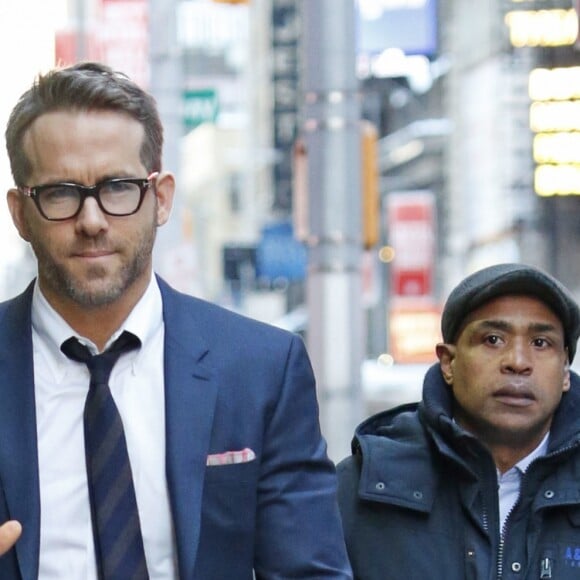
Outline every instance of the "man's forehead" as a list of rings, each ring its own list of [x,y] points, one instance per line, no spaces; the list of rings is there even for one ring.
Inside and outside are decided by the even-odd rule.
[[[489,327],[493,326],[497,328],[519,325],[530,329],[539,330],[543,328],[546,332],[550,329],[564,333],[563,323],[551,307],[538,297],[532,295],[518,294],[508,294],[493,298],[476,308],[466,316],[460,328],[458,337],[466,326],[476,322]]]

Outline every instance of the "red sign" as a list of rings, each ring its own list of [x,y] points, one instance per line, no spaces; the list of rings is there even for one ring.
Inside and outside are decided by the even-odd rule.
[[[148,5],[147,0],[101,0],[97,19],[87,23],[83,38],[79,40],[79,32],[75,30],[61,30],[56,33],[55,60],[57,65],[68,65],[83,60],[96,60],[108,65],[114,70],[124,73],[143,88],[147,88],[149,78]]]
[[[102,22],[101,35],[103,61],[113,69],[125,73],[135,82],[145,89],[149,84],[148,5],[148,0],[101,0],[101,18]]]
[[[91,32],[85,32],[82,42],[82,50],[79,44],[79,39],[78,34],[74,29],[58,30],[55,35],[55,65],[60,66],[66,66],[71,65],[81,60],[89,60],[102,61],[102,55],[99,42],[95,35]]]
[[[433,276],[435,256],[435,226],[436,220],[434,195],[430,192],[411,192],[407,193],[393,193],[387,196],[388,223],[387,230],[390,244],[394,250],[394,258],[390,265],[391,277],[391,295],[397,297],[428,297],[433,295]]]

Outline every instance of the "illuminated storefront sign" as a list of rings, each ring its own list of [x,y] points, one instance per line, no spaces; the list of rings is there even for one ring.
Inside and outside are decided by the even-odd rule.
[[[408,300],[404,302],[399,301],[391,309],[389,319],[389,330],[390,350],[396,363],[424,363],[432,362],[434,355],[433,345],[441,341],[440,325],[441,309],[434,304],[413,300]]]
[[[563,67],[551,69],[540,68],[532,71],[529,78],[529,94],[532,101],[530,109],[530,128],[535,134],[533,145],[533,157],[536,164],[534,183],[536,193],[541,196],[568,195],[580,195],[580,67]]]
[[[575,44],[578,34],[578,17],[575,9],[553,9],[549,10],[519,10],[508,12],[505,17],[505,21],[508,26],[511,44],[515,47],[544,47],[569,46]]]

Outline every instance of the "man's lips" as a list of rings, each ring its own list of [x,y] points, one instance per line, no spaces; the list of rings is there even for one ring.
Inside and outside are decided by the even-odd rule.
[[[111,250],[85,250],[83,251],[78,251],[73,254],[75,257],[87,259],[96,259],[109,256],[115,253]]]
[[[524,386],[509,385],[501,388],[494,393],[494,398],[507,405],[520,406],[527,406],[531,404],[535,401],[535,397],[533,393],[529,388]]]

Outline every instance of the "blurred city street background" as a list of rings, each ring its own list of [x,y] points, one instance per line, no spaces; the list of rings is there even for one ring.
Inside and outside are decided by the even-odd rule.
[[[96,59],[126,73],[156,96],[166,131],[164,167],[177,174],[178,196],[170,224],[159,230],[155,269],[178,289],[303,335],[317,376],[322,427],[334,460],[347,455],[353,428],[367,414],[420,398],[422,376],[435,357],[441,307],[449,290],[472,270],[502,261],[526,262],[548,270],[580,297],[580,48],[577,0],[237,0],[21,0],[0,5],[0,58],[4,80],[0,98],[0,119],[4,128],[11,107],[36,75],[56,65]],[[6,207],[0,204],[0,300],[20,292],[35,274],[35,259],[12,225]],[[3,147],[0,156],[0,185],[5,192],[13,184]]]

